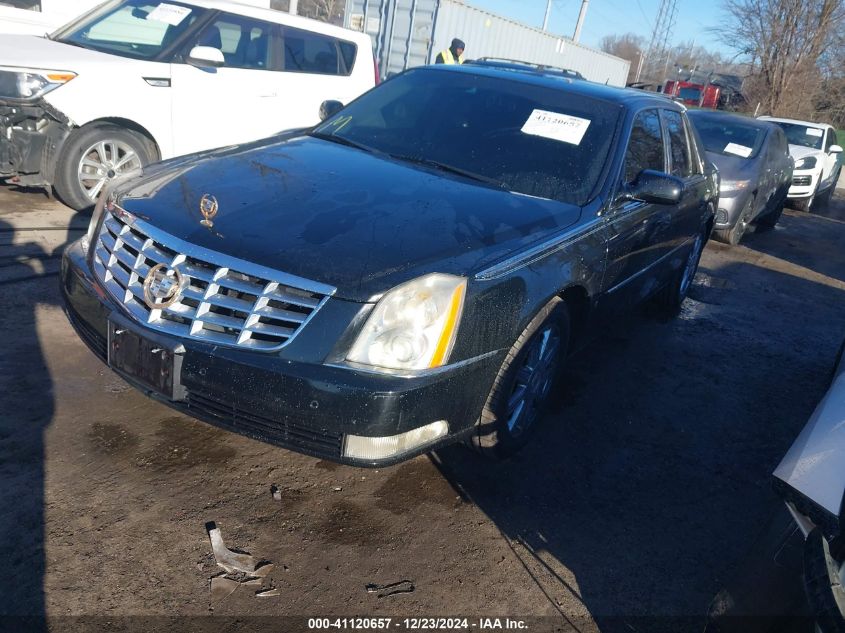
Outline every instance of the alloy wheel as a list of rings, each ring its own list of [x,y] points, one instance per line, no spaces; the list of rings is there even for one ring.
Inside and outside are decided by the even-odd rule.
[[[536,422],[543,403],[552,385],[560,361],[559,356],[561,345],[560,333],[556,323],[547,323],[540,331],[535,334],[521,366],[517,372],[515,382],[507,403],[507,427],[512,437],[517,437],[523,434]]]
[[[105,185],[112,179],[121,174],[141,169],[143,165],[135,149],[127,143],[111,139],[107,139],[95,143],[83,152],[77,168],[77,177],[80,186],[90,200],[95,201]]]

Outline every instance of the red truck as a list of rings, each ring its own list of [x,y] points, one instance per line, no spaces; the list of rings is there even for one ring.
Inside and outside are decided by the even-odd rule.
[[[709,83],[704,84],[678,80],[668,80],[664,86],[663,93],[671,95],[682,101],[685,105],[706,108],[715,109],[719,108],[722,90],[720,86]]]

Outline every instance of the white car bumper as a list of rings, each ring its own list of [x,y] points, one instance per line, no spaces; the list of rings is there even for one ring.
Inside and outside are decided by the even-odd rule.
[[[787,196],[790,199],[808,198],[814,194],[821,175],[819,170],[811,169],[813,170],[796,170],[793,174],[792,183]]]

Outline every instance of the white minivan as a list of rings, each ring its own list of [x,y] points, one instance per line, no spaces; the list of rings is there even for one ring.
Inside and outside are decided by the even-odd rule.
[[[317,21],[226,0],[112,0],[48,36],[0,35],[0,176],[26,186],[53,186],[62,201],[79,210],[91,205],[109,179],[154,161],[216,147],[256,140],[286,129],[316,125],[323,101],[349,102],[378,82],[369,36]]]

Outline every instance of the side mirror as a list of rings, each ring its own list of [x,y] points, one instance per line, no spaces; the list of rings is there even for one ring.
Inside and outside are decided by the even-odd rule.
[[[321,121],[323,121],[331,117],[342,109],[345,105],[341,102],[336,100],[326,100],[321,103],[319,110],[319,117]]]
[[[830,154],[835,154],[844,152],[842,146],[834,144],[828,150]]]
[[[194,46],[191,50],[186,60],[189,64],[200,67],[208,67],[217,68],[225,65],[225,59],[222,52],[216,48],[208,46]]]
[[[627,198],[653,204],[670,205],[678,204],[681,199],[684,186],[683,180],[665,173],[652,170],[643,170],[625,193]]]

